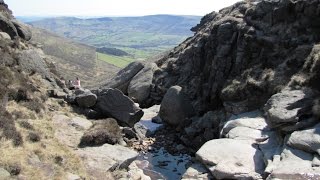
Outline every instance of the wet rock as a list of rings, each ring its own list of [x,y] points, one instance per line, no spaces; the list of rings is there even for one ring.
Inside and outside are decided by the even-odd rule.
[[[96,104],[94,108],[96,111],[108,117],[111,116],[117,120],[121,125],[125,125],[131,127],[140,120],[144,113],[140,108],[136,106],[132,100],[126,96],[120,91],[116,89],[105,89],[98,94],[98,99]]]
[[[80,147],[89,146],[94,146],[101,145],[107,143],[112,145],[120,142],[121,136],[121,131],[118,125],[116,120],[111,118],[110,118],[103,120],[95,121],[92,127],[86,131],[82,137],[79,145]]]
[[[176,126],[182,124],[185,120],[185,119],[194,115],[195,113],[190,101],[189,101],[187,96],[182,92],[182,88],[178,86],[173,86],[168,90],[161,103],[161,105],[159,115],[162,120],[170,125]]]
[[[216,140],[211,140],[206,143],[197,151],[196,156],[197,159],[209,168],[213,176],[218,179],[257,179],[261,178],[265,168],[265,165],[263,161],[263,156],[262,152],[258,149],[254,148],[250,142],[244,140],[224,139],[218,139]]]
[[[149,96],[151,90],[151,86],[153,78],[154,71],[157,69],[157,65],[154,63],[148,63],[146,64],[145,64],[143,69],[137,74],[132,78],[128,87],[128,96],[134,100],[136,102],[141,103],[145,101]]]
[[[85,92],[76,96],[75,99],[75,100],[79,106],[79,107],[88,108],[94,106],[97,100],[97,96],[89,91]]]
[[[317,124],[317,125],[309,129],[298,131],[293,132],[290,136],[288,140],[287,144],[292,147],[298,149],[308,152],[312,153],[316,153],[320,154],[320,124]]]
[[[298,123],[296,122],[304,120],[298,118],[303,116],[305,108],[309,108],[312,107],[313,99],[313,94],[311,90],[310,89],[306,89],[304,90],[296,90],[290,91],[286,90],[274,95],[269,99],[264,108],[265,111],[267,116],[267,121],[270,126],[274,128],[279,127],[285,126],[289,126],[293,123]]]
[[[125,94],[127,94],[128,90],[128,87],[132,78],[136,75],[144,68],[144,64],[142,62],[137,61],[130,63],[128,66],[118,72],[116,76],[106,82],[101,88],[101,89],[105,89],[110,88],[117,89],[121,91]]]

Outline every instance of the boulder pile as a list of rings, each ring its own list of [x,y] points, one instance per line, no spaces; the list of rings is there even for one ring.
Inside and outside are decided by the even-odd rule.
[[[196,33],[157,61],[156,66],[137,63],[132,64],[123,70],[110,82],[105,83],[107,88],[117,88],[144,106],[151,106],[155,104],[161,104],[159,116],[167,126],[172,126],[177,132],[182,142],[196,152],[197,159],[209,169],[212,176],[217,179],[320,179],[319,158],[319,123],[320,59],[319,10],[320,2],[316,0],[290,0],[268,1],[251,0],[239,2],[231,6],[205,16],[197,26],[191,29]],[[143,78],[142,73],[148,76]],[[142,94],[133,94],[137,92]]]

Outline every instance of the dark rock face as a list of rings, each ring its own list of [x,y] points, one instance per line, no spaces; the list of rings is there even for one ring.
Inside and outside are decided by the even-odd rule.
[[[82,136],[81,141],[79,146],[83,147],[84,146],[93,146],[102,145],[106,143],[111,144],[115,144],[119,142],[121,138],[121,131],[119,125],[118,125],[116,120],[111,118],[110,118],[103,120],[95,121],[93,126]]]
[[[185,144],[189,144],[193,149],[197,149],[201,147],[204,143],[210,140],[218,138],[220,129],[219,128],[220,122],[224,120],[225,118],[225,113],[221,111],[210,111],[201,117],[195,117],[191,118],[191,124],[184,128],[183,135],[182,134],[181,139]]]
[[[18,35],[25,40],[28,41],[32,38],[32,33],[30,29],[25,25],[21,23],[16,20],[13,20],[12,22],[16,28],[17,30]]]
[[[162,100],[159,114],[160,118],[165,122],[170,125],[179,125],[185,122],[186,118],[191,117],[195,114],[194,110],[191,104],[186,95],[182,92],[182,88],[178,86],[172,86],[168,91]]]
[[[103,87],[100,88],[102,89],[111,88],[118,89],[124,93],[125,94],[127,94],[128,87],[131,80],[140,70],[144,68],[144,65],[140,62],[132,62],[126,67],[117,73],[117,75],[111,79],[107,81]]]
[[[12,22],[6,17],[1,13],[0,14],[0,30],[9,34],[11,38],[12,39],[17,36],[18,36],[18,34],[17,30]]]
[[[319,88],[316,83],[319,78],[319,65],[317,55],[319,51],[316,44],[320,41],[319,28],[320,17],[315,7],[319,4],[317,0],[305,1],[292,1],[282,0],[278,1],[253,1],[239,2],[230,7],[223,9],[218,13],[213,13],[203,18],[202,22],[195,28],[196,34],[177,47],[156,63],[162,69],[156,72],[153,79],[153,87],[150,94],[155,104],[159,103],[169,88],[175,85],[179,85],[191,100],[193,105],[198,113],[202,114],[208,111],[225,107],[228,112],[236,114],[252,110],[262,106],[272,95],[280,91],[286,85],[296,88],[307,85]],[[301,76],[306,75],[306,80]]]
[[[131,99],[123,94],[120,90],[116,89],[105,89],[98,93],[98,99],[96,104],[94,107],[95,110],[101,113],[106,116],[110,116],[118,120],[118,122],[128,126],[133,127],[134,124],[140,120],[143,115],[143,111],[138,107],[137,107]]]

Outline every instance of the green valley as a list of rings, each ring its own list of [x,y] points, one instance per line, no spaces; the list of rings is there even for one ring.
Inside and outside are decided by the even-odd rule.
[[[59,17],[29,20],[33,18],[26,18],[20,17],[21,20],[28,20],[28,23],[36,27],[48,30],[59,35],[76,41],[88,45],[98,48],[116,48],[129,54],[129,56],[136,60],[144,60],[170,49],[176,46],[188,37],[192,36],[191,28],[200,22],[200,16],[186,16],[164,15],[151,15],[153,16],[131,17],[113,17],[91,18]]]

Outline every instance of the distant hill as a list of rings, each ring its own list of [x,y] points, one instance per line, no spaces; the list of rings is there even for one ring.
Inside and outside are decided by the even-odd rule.
[[[119,69],[119,68],[102,60],[97,59],[96,48],[83,44],[75,42],[69,39],[65,38],[59,36],[42,29],[36,28],[32,28],[33,38],[31,43],[37,44],[41,47],[45,53],[51,57],[51,59],[57,68],[59,74],[67,79],[74,79],[78,76],[82,81],[84,86],[88,87],[92,87],[101,83],[106,79],[112,77]]]
[[[132,17],[109,17],[85,19],[73,17],[64,17],[48,18],[36,21],[28,22],[33,26],[49,30],[57,34],[77,41],[89,45],[99,48],[117,48],[131,55],[136,59],[144,59],[148,57],[167,50],[177,45],[188,37],[192,35],[190,29],[198,23],[201,17],[195,16],[154,15],[153,15],[152,16]]]

